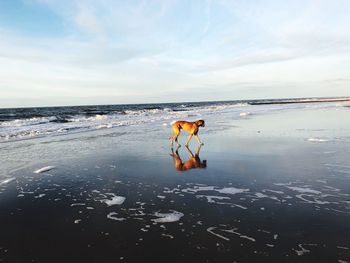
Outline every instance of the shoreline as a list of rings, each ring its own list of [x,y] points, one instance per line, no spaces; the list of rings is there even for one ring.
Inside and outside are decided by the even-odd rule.
[[[120,106],[97,106],[92,108],[88,107],[83,108],[77,107],[22,110],[20,109],[9,112],[0,112],[0,117],[3,121],[0,124],[1,129],[0,134],[0,143],[42,137],[78,133],[95,130],[104,130],[141,125],[147,125],[150,123],[160,124],[166,126],[172,121],[182,119],[194,120],[196,118],[210,118],[211,116],[220,115],[230,116],[236,120],[244,118],[248,118],[253,115],[269,114],[279,110],[290,110],[297,109],[305,111],[314,108],[324,109],[329,108],[342,108],[350,105],[350,101],[324,101],[319,103],[306,101],[292,103],[280,100],[267,103],[260,101],[261,105],[252,105],[248,103],[238,103],[234,102],[202,104],[177,104],[164,106],[163,108],[158,105],[154,105],[154,107],[145,107],[141,105],[134,105],[130,108],[124,108]]]

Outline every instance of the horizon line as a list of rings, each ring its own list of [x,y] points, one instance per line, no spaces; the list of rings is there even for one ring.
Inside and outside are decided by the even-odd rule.
[[[282,104],[292,100],[307,100],[298,102],[300,103],[323,102],[333,102],[350,101],[350,95],[348,96],[324,97],[302,97],[280,98],[275,98],[271,99],[267,98],[261,99],[251,99],[229,100],[217,100],[209,101],[205,100],[201,101],[190,101],[168,102],[157,102],[151,103],[153,102],[137,103],[127,103],[105,104],[92,104],[70,105],[66,105],[44,106],[36,106],[14,107],[1,107],[0,105],[0,110],[13,109],[21,109],[44,108],[49,108],[72,107],[80,107],[101,106],[134,105],[152,105],[156,104],[165,105],[171,104],[190,103],[210,103],[215,102],[219,103],[232,102],[248,102],[269,101],[273,102],[274,101],[278,101]],[[293,103],[298,103],[297,101]],[[264,104],[269,104],[268,102]],[[285,102],[282,101],[285,100]],[[289,102],[292,103],[294,102]]]

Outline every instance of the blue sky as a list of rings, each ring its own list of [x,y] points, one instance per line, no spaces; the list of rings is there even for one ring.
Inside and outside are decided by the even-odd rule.
[[[134,103],[247,99],[322,96],[350,96],[350,1],[333,0],[245,1],[204,0],[198,1],[170,1],[66,0],[0,0],[0,107]]]

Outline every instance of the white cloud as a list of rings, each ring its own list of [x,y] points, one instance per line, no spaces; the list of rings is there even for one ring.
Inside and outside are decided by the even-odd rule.
[[[37,4],[45,5],[62,19],[65,35],[41,37],[21,34],[13,29],[0,28],[0,106],[19,106],[26,101],[34,105],[64,104],[153,102],[249,98],[253,97],[320,96],[347,95],[350,63],[350,20],[347,14],[350,6],[347,2],[311,1],[290,1],[286,2],[268,1],[213,1],[199,2],[177,1],[120,1],[36,0]]]

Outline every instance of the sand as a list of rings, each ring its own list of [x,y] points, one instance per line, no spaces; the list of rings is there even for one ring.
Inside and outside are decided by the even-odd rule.
[[[344,262],[350,259],[350,124],[347,117],[350,113],[350,108],[343,107],[336,109],[287,110],[268,114],[245,115],[243,119],[233,120],[228,116],[200,116],[206,119],[207,127],[199,132],[205,144],[200,150],[196,160],[201,163],[206,159],[206,167],[201,166],[182,172],[176,169],[169,145],[169,127],[160,123],[131,127],[121,127],[65,136],[58,136],[0,144],[2,162],[0,184],[0,261],[12,262]],[[183,163],[189,159],[190,153],[184,146],[177,151]],[[193,155],[198,149],[194,139],[189,146]],[[32,173],[42,167],[56,167],[37,174]],[[181,134],[180,141],[184,142],[187,138]]]

